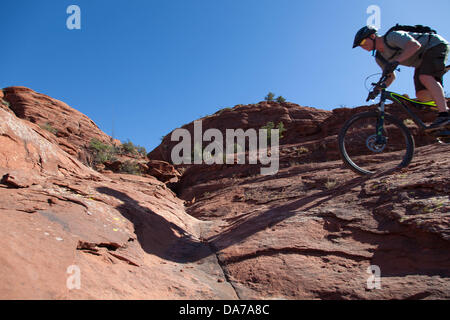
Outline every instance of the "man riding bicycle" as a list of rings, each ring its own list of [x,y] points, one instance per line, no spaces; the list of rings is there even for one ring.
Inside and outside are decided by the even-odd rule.
[[[377,29],[371,26],[365,26],[358,31],[354,39],[353,48],[359,46],[368,51],[372,51],[376,58],[376,61],[386,75],[389,75],[386,85],[390,86],[395,79],[395,70],[400,65],[415,67],[414,81],[417,99],[422,102],[434,100],[438,108],[439,113],[435,121],[428,127],[427,131],[433,131],[438,130],[450,124],[450,116],[445,97],[443,87],[443,76],[446,72],[446,62],[450,48],[449,42],[439,35],[430,33],[425,34],[421,33],[394,30],[389,32],[383,37],[378,35]]]

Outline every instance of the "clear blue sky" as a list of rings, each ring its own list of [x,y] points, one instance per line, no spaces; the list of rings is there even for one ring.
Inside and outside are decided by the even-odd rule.
[[[0,87],[25,86],[63,101],[90,117],[107,134],[112,135],[113,122],[116,138],[123,141],[128,139],[150,151],[160,143],[160,138],[175,128],[225,107],[259,102],[270,91],[300,105],[330,110],[343,105],[351,107],[364,104],[367,92],[364,86],[365,76],[380,71],[370,54],[359,48],[351,50],[354,33],[365,24],[369,15],[365,12],[368,6],[374,4],[381,8],[381,33],[396,23],[430,25],[450,41],[450,0],[421,0],[371,1],[359,0],[329,1],[271,0],[20,0],[0,2],[0,20],[2,39],[1,52]],[[413,95],[412,69],[404,67],[392,89]],[[81,8],[81,30],[67,30],[67,6],[75,4]]]

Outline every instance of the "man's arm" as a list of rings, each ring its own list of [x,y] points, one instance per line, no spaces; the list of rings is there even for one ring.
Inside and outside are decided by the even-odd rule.
[[[401,64],[407,60],[411,57],[421,48],[421,44],[412,36],[409,33],[401,31],[394,31],[389,33],[386,37],[386,41],[393,46],[401,48],[402,52],[399,56],[394,59]]]
[[[421,48],[421,44],[416,40],[412,38],[405,46],[403,51],[395,60],[399,62],[400,64],[405,61],[409,59],[411,57]]]
[[[393,72],[389,74],[387,79],[386,82],[387,87],[388,87],[393,83],[396,78],[395,72]],[[386,66],[386,62],[385,64],[382,60],[377,57],[376,60],[376,62],[383,71]]]
[[[395,72],[391,72],[393,73],[389,74],[387,79],[385,83],[388,88],[392,83],[393,83],[396,78],[396,76]]]

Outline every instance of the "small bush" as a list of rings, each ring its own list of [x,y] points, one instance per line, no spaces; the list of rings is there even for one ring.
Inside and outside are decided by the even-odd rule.
[[[299,155],[304,154],[309,152],[309,149],[305,147],[299,147],[301,148],[297,148],[297,155]]]
[[[9,108],[10,108],[10,104],[7,100],[1,99],[0,98],[0,103],[8,107]]]
[[[287,131],[287,129],[285,129],[283,122],[279,122],[277,126],[277,129],[279,129],[279,137],[280,139],[284,137],[283,134],[283,132]]]
[[[139,155],[146,156],[147,153],[145,148],[141,146],[137,145],[134,145],[128,138],[127,142],[122,142],[122,144],[119,148],[119,150],[120,154],[131,155]]]
[[[278,129],[279,131],[279,139],[280,139],[284,137],[283,134],[287,129],[284,128],[284,126],[283,122],[279,122],[276,128],[275,127],[274,123],[271,121],[266,124],[266,125],[261,128],[263,129],[267,129],[267,139],[269,144],[271,141],[271,134],[273,129]]]
[[[124,154],[129,154],[133,155],[137,154],[137,152],[136,148],[133,143],[129,140],[126,142],[122,142],[121,149]]]
[[[147,155],[147,151],[146,151],[145,147],[139,146],[137,146],[137,151],[140,155],[145,156]]]
[[[271,92],[270,91],[264,99],[267,101],[274,101],[275,94]]]
[[[93,165],[100,164],[101,164],[107,161],[113,161],[117,160],[116,155],[118,151],[115,147],[104,143],[99,140],[95,138],[93,138],[90,142],[89,149],[91,152],[93,156]]]
[[[284,97],[280,96],[275,100],[279,103],[283,103],[287,101],[286,100]]]
[[[139,166],[137,162],[127,161],[125,161],[121,166],[120,172],[135,175],[139,175],[141,174]]]
[[[45,123],[47,124],[40,125],[41,128],[48,131],[53,134],[56,135],[58,131],[57,129],[53,128],[49,122]]]

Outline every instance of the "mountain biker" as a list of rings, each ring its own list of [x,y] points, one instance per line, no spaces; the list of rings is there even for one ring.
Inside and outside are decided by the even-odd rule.
[[[395,71],[398,65],[410,66],[415,68],[414,81],[417,99],[424,102],[434,100],[438,108],[439,113],[435,121],[428,127],[427,131],[434,131],[442,128],[450,123],[450,116],[445,97],[443,87],[443,76],[446,72],[446,61],[448,57],[450,47],[449,42],[439,35],[435,34],[427,34],[403,31],[390,31],[385,37],[379,36],[376,28],[371,26],[365,26],[358,31],[354,38],[353,48],[359,46],[368,51],[372,51],[376,58],[377,63],[388,77],[385,85],[390,86],[395,79]]]

